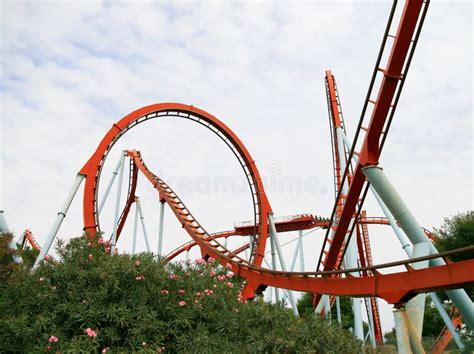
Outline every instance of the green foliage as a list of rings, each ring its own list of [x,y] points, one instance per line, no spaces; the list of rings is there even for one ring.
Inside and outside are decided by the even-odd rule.
[[[23,261],[25,267],[30,268],[32,267],[35,261],[39,254],[39,251],[36,250],[30,247],[25,247],[21,252],[21,257]],[[17,245],[17,246],[20,250],[21,246],[22,245],[18,244]]]
[[[58,265],[44,264],[33,273],[21,266],[13,272],[2,290],[0,297],[0,352],[98,352],[108,348],[113,352],[133,352],[138,351],[161,352],[223,352],[227,353],[270,352],[298,353],[303,352],[360,352],[359,344],[349,332],[311,316],[295,318],[290,310],[281,305],[272,305],[259,301],[246,303],[239,296],[241,280],[236,278],[229,270],[215,263],[177,264],[158,261],[149,254],[111,256],[105,252],[107,245],[101,240],[88,240],[84,236],[65,244],[59,243],[58,250],[61,261]]]
[[[341,327],[346,330],[352,330],[354,323],[354,317],[353,315],[351,297],[344,297],[340,296],[339,299],[340,303],[341,321]],[[312,306],[311,297],[311,293],[305,293],[298,301],[297,305],[299,313],[302,315],[314,314],[314,310]],[[333,322],[337,320],[337,308],[335,302],[331,308],[330,316]],[[365,322],[363,322],[363,329],[365,334],[368,330],[368,324]]]
[[[312,306],[312,302],[311,298],[312,294],[310,293],[304,293],[298,300],[297,304],[298,312],[301,316],[309,315],[313,313],[314,313],[314,311]]]
[[[474,211],[466,211],[468,212],[458,214],[450,218],[445,218],[444,223],[439,229],[434,229],[439,239],[436,242],[436,246],[440,252],[447,251],[463,247],[474,245]],[[474,258],[474,251],[463,253],[449,257],[454,261],[460,261]]]
[[[0,236],[0,287],[8,281],[12,274],[15,269],[19,266],[12,261],[14,256],[18,255],[19,252],[10,248],[10,244],[13,238],[13,233],[1,233]]]
[[[437,249],[441,252],[474,245],[474,211],[471,210],[464,213],[460,213],[450,218],[445,218],[444,223],[440,228],[434,230],[438,237],[436,244]],[[450,259],[454,261],[460,261],[474,258],[474,251],[451,255]],[[474,299],[474,287],[466,287],[465,289],[471,299]],[[439,297],[443,300],[449,300],[445,293],[438,293]]]

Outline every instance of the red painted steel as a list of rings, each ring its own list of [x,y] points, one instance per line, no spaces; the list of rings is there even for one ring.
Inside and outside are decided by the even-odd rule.
[[[138,176],[138,169],[134,163],[132,158],[131,162],[129,178],[129,187],[127,199],[123,210],[120,216],[117,229],[116,242],[119,239],[126,221],[130,211],[132,205],[135,201],[136,197],[135,193],[136,191]]]
[[[337,223],[333,238],[324,265],[324,270],[332,270],[340,267],[340,253],[343,248],[344,239],[347,234],[350,223],[353,217],[366,179],[362,171],[363,167],[378,164],[380,153],[380,141],[396,91],[400,81],[403,69],[409,50],[410,45],[414,37],[417,23],[422,13],[423,0],[409,0],[405,4],[393,45],[379,90],[378,95],[371,118],[360,153],[359,160],[354,172],[353,176],[340,218]]]
[[[431,354],[441,354],[445,352],[445,350],[452,338],[451,332],[448,330],[447,326],[444,326],[440,334],[432,345],[428,351]],[[454,306],[451,312],[452,320],[453,327],[458,330],[460,330],[462,326],[462,320],[460,315]]]

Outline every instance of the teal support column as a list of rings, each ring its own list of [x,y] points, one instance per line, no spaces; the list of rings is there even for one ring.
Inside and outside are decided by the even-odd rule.
[[[37,268],[45,258],[49,251],[52,244],[63,221],[66,216],[68,210],[76,194],[78,189],[85,177],[85,175],[79,174],[76,177],[76,178],[72,188],[66,199],[64,204],[59,212],[55,222],[52,227],[42,248],[33,266],[33,270]]]
[[[415,244],[427,242],[429,244],[431,255],[438,252],[426,235],[418,222],[399,195],[383,171],[381,167],[375,166],[369,166],[362,169],[364,174],[382,200],[412,243]],[[446,291],[447,296],[451,299],[462,315],[469,328],[474,328],[474,306],[466,292],[462,288]],[[445,265],[444,259],[438,258],[429,263],[432,265]]]
[[[4,211],[0,209],[0,233],[7,233],[11,231],[9,228],[4,215]],[[16,244],[16,243],[13,237],[12,238],[9,245],[10,249],[15,250],[17,249]],[[19,256],[13,256],[13,261],[18,264],[22,263],[23,261],[21,257]]]

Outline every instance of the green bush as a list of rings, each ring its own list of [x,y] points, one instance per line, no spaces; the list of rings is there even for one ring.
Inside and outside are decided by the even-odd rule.
[[[90,240],[80,237],[67,244],[58,243],[58,253],[61,260],[58,265],[44,264],[33,273],[24,266],[16,268],[1,287],[0,304],[0,352],[42,352],[46,351],[121,352],[147,351],[152,352],[223,352],[227,353],[274,352],[294,353],[305,352],[360,352],[360,345],[350,333],[313,316],[297,318],[283,305],[271,305],[258,300],[246,303],[239,296],[241,281],[227,269],[214,262],[209,263],[202,261],[193,264],[167,263],[154,259],[150,254],[109,256],[106,252],[108,245],[101,240]]]

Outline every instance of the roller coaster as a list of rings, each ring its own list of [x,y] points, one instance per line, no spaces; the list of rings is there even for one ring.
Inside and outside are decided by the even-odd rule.
[[[69,208],[80,186],[84,181],[83,211],[85,237],[93,238],[103,234],[100,222],[100,215],[110,191],[118,175],[118,191],[122,189],[126,160],[129,167],[127,196],[123,208],[118,194],[110,240],[113,255],[134,203],[136,207],[134,230],[133,253],[135,249],[138,216],[142,215],[140,201],[136,194],[138,177],[143,176],[156,190],[160,204],[160,221],[158,254],[162,255],[164,206],[168,206],[191,240],[164,256],[169,262],[197,246],[203,258],[213,257],[243,279],[242,294],[248,300],[274,289],[275,299],[279,299],[278,289],[282,289],[296,315],[298,311],[293,291],[311,293],[315,314],[328,317],[332,307],[336,306],[340,321],[339,296],[350,296],[354,320],[353,333],[363,341],[369,337],[373,346],[383,342],[377,298],[381,298],[393,305],[399,352],[426,352],[420,344],[426,293],[430,295],[447,326],[429,352],[440,353],[452,337],[460,349],[464,347],[459,334],[462,316],[465,326],[474,329],[473,302],[462,288],[474,284],[474,259],[458,262],[451,262],[450,255],[474,250],[474,246],[438,254],[434,244],[437,235],[421,227],[378,163],[388,135],[427,12],[429,1],[406,0],[399,19],[395,20],[396,0],[392,7],[353,141],[348,138],[335,77],[331,71],[326,71],[324,80],[326,89],[332,150],[335,202],[330,217],[324,217],[308,214],[299,214],[284,218],[275,218],[255,161],[237,135],[223,122],[209,113],[194,106],[176,103],[161,103],[143,107],[127,115],[113,125],[101,140],[94,153],[79,172],[71,190],[42,248],[38,245],[30,231],[26,231],[21,241],[23,246],[28,243],[40,252],[34,267],[46,260],[53,262],[48,253]],[[244,172],[250,191],[253,210],[253,221],[234,225],[233,230],[209,233],[193,215],[178,195],[167,183],[148,168],[140,151],[124,150],[102,197],[98,195],[101,173],[107,157],[116,142],[133,127],[154,119],[161,120],[167,118],[191,121],[206,128],[219,137],[232,152]],[[408,259],[384,264],[373,264],[368,225],[385,225],[392,229]],[[304,271],[303,230],[325,229],[323,244],[319,253],[309,255],[318,261],[315,271]],[[293,259],[289,268],[282,254],[279,233],[299,231]],[[385,217],[369,217],[363,206],[368,191],[374,195]],[[451,320],[434,291],[445,291],[456,308]],[[369,325],[367,336],[363,331],[361,302],[358,298],[364,299]],[[227,246],[227,239],[239,237],[247,241],[236,249]],[[300,271],[295,271],[298,255],[300,259]],[[144,225],[142,224],[149,252],[150,248]],[[388,58],[385,64],[381,58]]]

